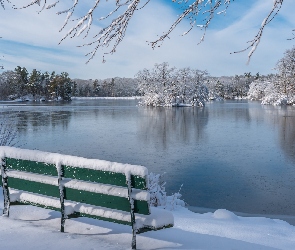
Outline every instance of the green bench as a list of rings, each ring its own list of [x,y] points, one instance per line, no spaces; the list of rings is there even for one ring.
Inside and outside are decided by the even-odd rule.
[[[1,175],[0,182],[3,188],[4,204],[3,215],[9,216],[9,209],[11,205],[17,205],[28,204],[59,211],[61,212],[61,224],[60,231],[64,233],[65,223],[66,219],[81,217],[88,217],[132,226],[132,249],[136,249],[136,234],[152,230],[159,230],[165,228],[173,227],[173,215],[169,212],[162,209],[155,208],[149,206],[148,179],[148,172],[145,167],[98,160],[38,151],[2,146],[0,147],[1,169]]]

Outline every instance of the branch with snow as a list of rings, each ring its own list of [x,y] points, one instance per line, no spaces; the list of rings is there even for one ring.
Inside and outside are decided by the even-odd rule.
[[[128,27],[135,12],[144,8],[151,0],[115,0],[113,4],[111,12],[105,16],[97,19],[99,21],[106,21],[107,23],[97,34],[92,37],[91,41],[77,47],[89,46],[93,46],[92,50],[85,55],[89,57],[87,64],[96,55],[99,48],[107,51],[103,54],[113,54],[124,38]],[[181,13],[178,18],[174,21],[168,30],[164,32],[159,38],[154,41],[149,42],[152,48],[160,47],[161,45],[182,21],[189,20],[189,29],[183,35],[187,34],[195,27],[203,30],[203,34],[198,43],[204,41],[206,32],[216,15],[225,15],[233,0],[178,0],[180,1],[172,0],[180,9]],[[93,12],[101,5],[101,0],[94,0],[90,9],[79,18],[70,19],[78,12],[78,8],[83,6],[83,2],[78,0],[73,0],[72,5],[68,8],[64,8],[56,13],[59,15],[66,14],[64,23],[59,31],[64,31],[66,26],[70,25],[71,27],[62,38],[60,43],[66,39],[77,37],[84,33],[84,38],[88,36],[92,25],[98,14]],[[244,49],[233,53],[238,53],[250,50],[248,57],[249,61],[259,44],[265,28],[274,18],[280,10],[283,4],[283,0],[274,0],[272,8],[268,14],[263,20],[261,25],[255,37],[247,43],[250,44]],[[32,0],[21,7],[17,7],[13,4],[13,8],[27,8],[36,4],[42,6],[39,12],[58,6],[61,1],[51,0]],[[8,0],[0,0],[0,3],[4,9],[4,3],[8,4],[12,3]],[[118,16],[114,18],[113,17],[117,12]],[[76,23],[72,26],[70,22]]]
[[[248,54],[248,62],[246,63],[249,63],[251,58],[253,54],[256,50],[259,44],[263,34],[263,32],[265,28],[274,18],[277,15],[281,8],[283,3],[283,0],[274,0],[272,9],[271,9],[266,18],[264,18],[258,31],[254,38],[252,40],[248,41],[249,45],[244,49],[233,53],[240,53],[246,51],[250,49],[250,51]]]
[[[156,40],[150,43],[153,49],[154,48],[162,46],[158,44],[162,43],[166,38],[169,38],[170,33],[177,27],[179,23],[186,19],[189,19],[190,27],[187,31],[182,34],[184,35],[188,34],[195,26],[204,30],[203,35],[200,40],[198,44],[204,41],[206,31],[214,17],[215,13],[218,14],[226,13],[227,8],[228,9],[230,2],[229,0],[225,0],[222,4],[222,0],[216,0],[214,1],[210,0],[204,1],[206,0],[200,0],[196,1],[189,5],[187,5],[188,1],[187,0],[183,0],[178,2],[179,5],[183,5],[183,12],[177,19],[170,27],[168,31],[166,32]],[[222,5],[225,5],[223,10],[219,11],[219,9]],[[200,21],[198,19],[199,16],[201,16]]]
[[[110,51],[103,54],[113,54],[118,46],[122,41],[125,37],[126,31],[130,21],[138,7],[141,0],[135,0],[131,1],[127,0],[124,5],[122,4],[118,5],[117,9],[129,3],[128,7],[123,14],[119,15],[117,18],[113,19],[111,23],[106,27],[101,30],[98,34],[94,36],[95,40],[92,42],[82,45],[83,46],[89,46],[95,44],[95,48],[89,53],[85,55],[90,57],[87,62],[88,63],[95,56],[99,48],[106,48],[110,46],[112,47]]]

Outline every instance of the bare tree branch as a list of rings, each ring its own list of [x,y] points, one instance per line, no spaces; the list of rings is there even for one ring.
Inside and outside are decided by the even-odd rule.
[[[265,19],[262,22],[261,26],[258,31],[254,38],[252,40],[248,41],[249,45],[246,48],[239,51],[233,52],[236,53],[240,53],[248,50],[251,49],[248,55],[248,62],[246,63],[249,63],[252,56],[256,49],[259,44],[263,34],[263,32],[265,28],[274,18],[277,15],[281,8],[283,3],[283,0],[274,0],[273,6],[272,8]]]
[[[170,33],[185,19],[189,19],[191,28],[182,35],[188,34],[194,27],[200,28],[205,30],[198,44],[204,41],[204,36],[205,38],[206,31],[214,17],[215,13],[218,14],[225,13],[231,1],[229,0],[224,0],[224,3],[220,0],[216,0],[214,1],[210,0],[204,1],[206,0],[201,0],[199,1],[195,1],[190,5],[183,8],[184,9],[182,13],[174,23],[170,27],[168,31],[166,32],[156,40],[149,43],[153,48],[160,47],[162,42],[169,37]],[[177,3],[186,5],[188,1],[182,0]],[[223,4],[226,7],[222,11],[218,11]],[[201,14],[200,23],[198,22],[198,18]]]
[[[89,57],[87,64],[96,55],[99,48],[108,51],[103,54],[113,54],[124,38],[131,19],[136,11],[143,9],[151,0],[115,0],[113,10],[104,17],[100,17],[97,21],[104,21],[109,22],[93,37],[91,41],[77,47],[93,46],[92,50],[85,55]],[[188,34],[194,27],[199,28],[204,32],[198,44],[204,41],[206,32],[216,15],[225,14],[234,0],[170,0],[180,7],[181,13],[177,19],[172,24],[169,29],[155,40],[149,43],[153,49],[160,46],[183,20],[188,20],[190,27],[183,35]],[[67,26],[71,26],[70,28],[62,38],[59,43],[69,38],[79,37],[83,32],[84,38],[88,37],[90,29],[97,14],[93,12],[101,5],[101,0],[93,0],[92,6],[87,13],[79,18],[72,20],[71,18],[79,11],[75,10],[83,5],[83,1],[73,0],[72,5],[68,8],[59,11],[55,14],[67,14],[63,25],[59,31],[63,31]],[[241,50],[232,53],[239,53],[250,50],[248,57],[249,61],[259,44],[265,28],[274,18],[280,10],[283,4],[283,0],[274,0],[273,5],[267,16],[263,20],[258,32],[252,40],[248,41],[248,46]],[[61,1],[53,0],[30,0],[32,1],[19,8],[26,8],[36,4],[42,6],[39,12],[58,6]],[[11,3],[10,0],[0,0],[0,3],[4,9],[4,2]],[[12,8],[17,8],[14,4]],[[74,21],[74,25],[69,24]],[[113,18],[116,13],[118,16]]]

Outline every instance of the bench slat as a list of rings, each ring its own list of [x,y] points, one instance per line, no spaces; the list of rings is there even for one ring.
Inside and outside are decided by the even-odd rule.
[[[77,213],[76,215],[72,216],[68,216],[69,218],[84,217],[96,219],[105,221],[112,222],[120,224],[127,225],[131,226],[131,222],[130,222],[119,220],[108,218],[103,217],[99,216],[93,215],[82,213]]]
[[[67,166],[62,166],[63,170],[63,177],[68,178],[80,180],[100,183],[114,185],[123,187],[127,187],[125,174],[121,173],[117,173],[104,171],[94,170],[95,169],[82,168]],[[134,176],[132,175],[131,179],[133,188],[145,190],[147,189],[146,181],[145,178],[138,176]]]
[[[84,203],[93,205],[103,207],[120,210],[128,212],[130,211],[130,204],[128,198],[121,197],[102,194],[90,192],[87,191],[68,188],[65,188],[65,199],[67,200]],[[134,200],[135,210],[136,213],[147,215],[149,214],[149,209],[147,201]]]
[[[8,182],[9,187],[14,189],[26,191],[43,195],[59,198],[60,196],[60,191],[58,186],[31,181],[20,179],[12,177],[9,177]]]
[[[46,175],[56,176],[58,175],[56,167],[54,164],[52,164],[40,162],[25,160],[9,158],[6,158],[6,165],[7,169],[12,169],[22,171],[29,172]]]

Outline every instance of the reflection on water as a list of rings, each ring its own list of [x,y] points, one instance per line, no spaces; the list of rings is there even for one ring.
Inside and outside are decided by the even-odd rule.
[[[186,202],[193,206],[213,208],[224,208],[234,211],[261,214],[282,214],[295,215],[295,198],[293,194],[295,187],[295,107],[284,107],[262,106],[258,103],[243,101],[213,102],[202,108],[151,108],[137,107],[137,100],[92,100],[86,101],[76,100],[70,103],[34,104],[28,103],[24,105],[4,103],[0,110],[2,114],[9,112],[17,115],[16,124],[19,129],[19,139],[21,147],[107,160],[148,166],[149,171],[160,173],[166,172],[166,188],[168,193],[177,191],[183,183],[182,194]]]
[[[164,150],[168,148],[169,146],[173,147],[178,146],[175,144],[187,144],[196,142],[200,140],[204,135],[204,129],[208,122],[208,118],[209,114],[207,108],[179,108],[161,108],[163,107],[155,108],[141,108],[142,118],[140,124],[139,131],[140,129],[139,137],[143,143],[153,145],[155,138],[161,138],[160,149]]]
[[[278,122],[280,130],[280,134],[279,136],[280,140],[280,144],[287,157],[289,157],[294,163],[295,165],[295,110],[293,109],[289,109],[284,112],[284,113],[280,118]]]
[[[25,136],[28,132],[32,130],[32,131],[36,132],[41,129],[41,130],[45,127],[50,127],[53,129],[60,126],[63,130],[67,130],[69,122],[71,118],[72,113],[69,111],[63,111],[49,112],[51,111],[39,112],[34,111],[32,112],[26,112],[22,111],[18,113],[16,121],[16,125],[19,129],[20,135],[24,135]]]
[[[262,106],[263,112],[258,109],[250,109],[252,117],[251,118],[257,122],[264,123],[264,122],[274,130],[278,132],[277,136],[277,140],[280,144],[282,150],[287,158],[295,163],[295,108],[288,106],[289,107],[281,106],[283,107]]]

